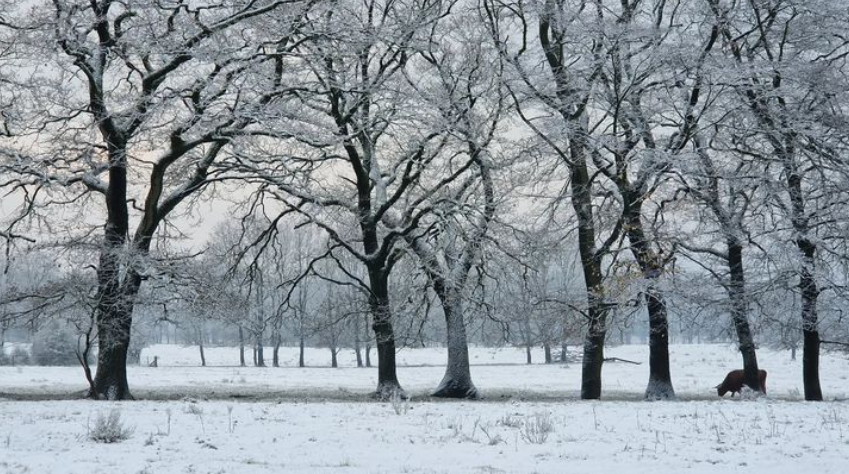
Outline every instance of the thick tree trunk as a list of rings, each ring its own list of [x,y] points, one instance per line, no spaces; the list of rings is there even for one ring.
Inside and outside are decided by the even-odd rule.
[[[93,383],[93,391],[89,394],[92,398],[104,400],[122,400],[133,399],[129,389],[126,370],[128,349],[130,342],[130,331],[132,319],[132,306],[123,304],[111,309],[105,309],[98,322],[98,363]]]
[[[671,378],[669,350],[669,340],[668,321],[666,305],[662,295],[652,284],[644,292],[649,318],[649,349],[650,354],[649,361],[649,381],[645,393],[645,398],[653,400],[675,399],[675,394]]]
[[[584,343],[583,350],[582,378],[581,395],[581,399],[599,399],[601,396],[602,380],[602,368],[604,357],[604,346],[605,332],[603,324],[604,317],[597,314],[590,317],[590,323]],[[591,309],[591,313],[598,313],[599,309]]]
[[[128,385],[126,368],[134,301],[142,280],[135,271],[126,269],[120,257],[126,252],[127,236],[129,232],[129,222],[126,198],[127,194],[127,177],[126,142],[114,135],[109,144],[109,183],[106,195],[107,217],[97,272],[98,284],[97,326],[98,332],[98,364],[94,381],[94,390],[88,395],[95,399],[117,400],[132,399]]]
[[[396,352],[394,332],[392,325],[388,294],[387,276],[381,270],[369,269],[371,292],[369,303],[373,319],[373,328],[376,339],[378,362],[378,383],[374,396],[380,400],[390,399],[397,396],[407,397],[397,380],[396,359]]]
[[[641,270],[642,277],[648,282],[644,295],[649,319],[649,379],[644,397],[649,400],[662,400],[676,398],[671,378],[669,350],[669,333],[667,307],[662,294],[655,285],[663,271],[663,264],[655,251],[651,247],[646,237],[642,221],[642,193],[637,194],[629,188],[629,184],[625,181],[618,183],[624,206],[623,216],[625,220],[627,233],[632,252]]]
[[[544,354],[545,364],[549,364],[553,363],[553,361],[551,347],[550,343],[546,342],[543,345],[544,350]]]
[[[115,290],[107,289],[107,295],[101,296],[101,302],[98,309],[99,317],[97,322],[98,330],[98,363],[93,383],[93,390],[89,394],[91,398],[106,400],[124,400],[133,398],[129,390],[126,367],[128,351],[130,343],[130,331],[132,322],[133,300],[141,281],[133,272],[125,278],[132,280],[122,285],[117,282],[109,283],[115,285]],[[114,268],[118,268],[117,261]],[[119,277],[114,275],[114,280]]]
[[[764,389],[761,385],[755,345],[748,318],[748,305],[745,284],[745,277],[742,254],[743,248],[741,243],[734,237],[728,239],[727,245],[728,263],[730,276],[729,297],[731,301],[732,315],[738,340],[739,347],[743,360],[744,384],[757,392],[763,393]]]
[[[330,348],[331,354],[331,367],[334,368],[338,368],[338,357],[337,359],[338,350],[335,346]]]
[[[129,336],[121,336],[114,334],[109,337],[99,337],[99,343],[98,364],[94,381],[94,389],[93,398],[105,400],[121,400],[132,399],[127,380],[126,361],[127,349],[129,345]],[[125,326],[129,329],[129,323]]]
[[[457,291],[445,287],[443,282],[434,282],[434,288],[441,301],[446,323],[448,359],[444,376],[432,396],[448,398],[459,398],[476,399],[479,395],[477,390],[471,379],[468,346],[461,299]]]
[[[817,300],[819,292],[816,281],[810,269],[807,265],[803,268],[800,280],[800,287],[802,294],[802,307],[803,359],[803,379],[805,399],[809,401],[822,401],[823,397],[820,383],[819,372],[820,338],[818,330]],[[806,241],[799,246],[812,266],[815,247]]]
[[[565,342],[561,344],[561,348],[560,361],[562,363],[566,363],[567,361],[567,345]]]
[[[600,399],[602,390],[602,369],[604,357],[604,346],[608,309],[604,300],[604,290],[600,256],[595,249],[595,225],[592,208],[591,186],[584,156],[584,146],[574,141],[571,146],[572,154],[577,161],[570,168],[572,180],[572,204],[578,219],[578,243],[587,296],[588,327],[583,347],[581,399]]]
[[[305,338],[302,332],[299,337],[299,354],[298,365],[301,369],[305,367]]]

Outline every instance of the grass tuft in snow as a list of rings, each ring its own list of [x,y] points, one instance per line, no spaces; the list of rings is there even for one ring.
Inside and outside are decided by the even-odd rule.
[[[126,426],[121,419],[121,412],[117,409],[113,409],[107,414],[100,412],[95,419],[93,426],[87,426],[87,438],[96,442],[109,444],[116,443],[129,439],[134,432],[134,428]]]
[[[538,412],[525,418],[520,429],[520,433],[523,440],[531,444],[543,444],[547,441],[548,437],[554,430],[554,425],[550,412]]]

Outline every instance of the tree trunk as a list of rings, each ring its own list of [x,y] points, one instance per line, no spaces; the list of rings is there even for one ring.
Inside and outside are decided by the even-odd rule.
[[[666,304],[660,292],[653,285],[649,285],[644,294],[647,305],[647,309],[649,316],[649,350],[650,354],[649,363],[649,381],[645,393],[645,398],[651,400],[658,400],[675,399],[675,394],[671,378],[669,350],[669,340],[668,321]]]
[[[124,288],[118,291],[124,293],[110,297],[102,296],[99,307],[98,330],[98,363],[93,383],[93,391],[88,392],[91,398],[103,400],[122,400],[133,399],[128,386],[126,365],[129,346],[133,307],[132,300],[136,292]],[[138,279],[136,275],[131,275],[126,278]]]
[[[355,340],[355,345],[354,350],[356,358],[356,363],[358,368],[360,368],[364,367],[363,359],[362,354],[362,349],[360,345],[359,339],[358,336]]]
[[[202,367],[206,367],[206,362],[204,350],[204,343],[202,338],[199,338],[199,351],[201,362]]]
[[[605,333],[601,315],[591,316],[589,329],[585,338],[583,350],[582,378],[581,395],[581,399],[599,399],[601,395],[602,378],[602,368],[604,357],[604,345]],[[599,309],[593,309],[592,312],[598,313]]]
[[[663,263],[656,251],[652,249],[646,237],[642,221],[642,205],[643,193],[632,190],[629,183],[622,181],[618,183],[624,206],[623,215],[632,252],[640,268],[642,276],[648,283],[644,294],[649,320],[649,379],[644,397],[649,400],[675,399],[675,394],[671,378],[669,350],[669,333],[667,307],[662,294],[655,285],[663,271]]]
[[[587,297],[588,327],[583,346],[581,399],[600,399],[602,390],[602,369],[604,358],[604,346],[608,308],[605,303],[601,262],[601,256],[595,248],[595,224],[592,209],[591,185],[584,156],[584,148],[582,144],[577,144],[573,141],[571,147],[573,156],[581,158],[570,167],[572,182],[572,204],[578,218],[578,241]]]
[[[302,332],[299,337],[299,360],[298,365],[301,369],[305,367],[305,338]]]
[[[264,352],[263,342],[261,338],[261,334],[258,334],[257,337],[256,350],[255,348],[256,354],[256,367],[265,367]]]
[[[245,351],[244,336],[243,329],[240,325],[238,329],[239,339],[239,345],[240,367],[246,367],[245,356]]]
[[[359,317],[354,317],[354,350],[356,358],[357,367],[361,369],[364,365],[361,351],[361,325]]]
[[[461,298],[456,289],[446,288],[444,282],[434,280],[434,288],[441,301],[446,323],[448,358],[444,377],[432,395],[436,397],[477,399],[479,395],[471,377],[467,337],[463,316],[463,310]]]
[[[526,364],[528,365],[532,365],[532,347],[530,343],[526,341],[525,345],[526,359]]]
[[[806,401],[822,401],[823,397],[819,377],[820,338],[818,329],[817,301],[819,290],[810,266],[806,265],[802,268],[802,274],[800,278],[800,288],[802,292],[803,372],[803,381]],[[814,245],[809,243],[805,238],[800,246],[807,261],[812,265],[815,251]]]
[[[802,187],[802,176],[795,159],[795,148],[789,146],[783,149],[776,147],[783,164],[791,206],[791,218],[793,227],[797,236],[795,242],[802,258],[802,265],[799,277],[799,289],[801,293],[801,311],[803,342],[803,381],[806,401],[819,401],[823,399],[819,375],[819,364],[820,342],[818,327],[817,300],[820,293],[816,280],[816,244],[808,238],[811,228],[806,210],[804,193]],[[786,143],[794,143],[789,138]]]
[[[373,328],[376,340],[378,361],[378,383],[374,396],[380,400],[390,399],[396,396],[407,397],[397,380],[395,339],[391,319],[391,313],[388,294],[388,276],[380,269],[369,269],[371,292],[369,299],[369,304],[373,319]]]
[[[565,342],[561,344],[561,348],[560,361],[562,363],[566,363],[567,361],[567,345]]]
[[[742,254],[743,248],[738,239],[731,237],[727,243],[728,263],[730,275],[730,284],[728,288],[729,296],[731,300],[732,314],[739,345],[743,360],[744,380],[745,385],[762,394],[765,389],[761,386],[755,345],[748,319],[748,305],[745,284],[745,278]]]
[[[95,387],[91,369],[89,356],[92,348],[92,342],[91,338],[93,327],[89,327],[84,336],[84,344],[81,352],[78,345],[76,354],[79,362],[83,368],[85,378],[89,385],[89,393],[95,393]],[[3,345],[0,343],[0,354],[2,354],[3,349]]]
[[[338,368],[338,361],[337,357],[338,351],[336,347],[332,347],[330,348],[331,354],[331,367],[334,368]]]
[[[571,130],[568,145],[568,156],[562,156],[570,172],[571,203],[577,219],[578,244],[586,291],[588,327],[584,342],[581,390],[581,399],[597,399],[601,396],[604,349],[608,308],[606,304],[602,273],[602,259],[610,244],[617,236],[612,234],[602,248],[596,249],[596,232],[593,208],[594,197],[592,192],[593,184],[587,166],[587,138],[589,134],[587,123],[588,119],[586,110],[576,116],[576,97],[568,91],[576,90],[576,85],[568,74],[569,68],[558,51],[562,48],[561,35],[554,10],[543,9],[539,19],[539,40],[552,76],[558,101],[557,108],[566,126]]]
[[[372,349],[371,344],[366,344],[364,352],[365,354],[365,366],[369,368],[372,367],[371,358],[370,353]]]
[[[134,303],[134,298],[141,284],[141,277],[132,269],[127,270],[120,259],[127,252],[126,245],[129,230],[129,221],[127,203],[127,171],[126,142],[117,136],[109,136],[107,142],[110,165],[108,173],[109,181],[106,197],[107,217],[97,271],[98,285],[97,323],[98,337],[98,364],[94,381],[94,389],[88,395],[96,399],[117,400],[132,399],[128,385],[126,368]]]
[[[274,342],[272,357],[272,363],[273,367],[280,367],[279,360],[279,351],[281,344],[281,338],[279,334],[278,334]]]

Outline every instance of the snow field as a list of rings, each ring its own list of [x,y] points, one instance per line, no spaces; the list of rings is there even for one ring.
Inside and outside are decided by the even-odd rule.
[[[377,368],[356,368],[352,350],[340,353],[340,369],[329,369],[329,351],[325,349],[307,349],[306,355],[307,368],[297,368],[297,348],[281,348],[282,368],[238,367],[238,351],[234,348],[207,348],[208,367],[201,367],[196,347],[157,345],[142,351],[142,361],[159,356],[159,368],[132,366],[128,368],[131,391],[139,398],[180,398],[186,396],[211,398],[318,399],[350,400],[362,398],[377,386]],[[534,353],[534,365],[525,365],[524,349],[471,347],[472,379],[485,398],[498,400],[505,398],[546,399],[579,398],[581,368],[579,363],[543,365],[541,350]],[[672,376],[677,395],[683,399],[716,400],[715,385],[719,384],[729,370],[743,367],[734,345],[721,344],[671,345]],[[28,367],[0,367],[0,396],[62,398],[71,398],[86,387],[81,369],[77,367]],[[606,362],[603,371],[603,400],[641,400],[648,378],[648,350],[646,346],[628,345],[606,348],[606,356],[642,362],[639,366],[621,362]],[[398,352],[398,376],[403,387],[414,397],[421,398],[433,390],[442,378],[446,354],[443,348],[405,349]],[[791,362],[789,352],[763,349],[758,352],[760,367],[768,370],[767,387],[769,398],[800,401],[803,397],[801,355]],[[826,399],[849,399],[849,360],[845,354],[825,353],[821,360],[821,382]]]
[[[376,369],[351,368],[353,357],[339,360],[348,367],[333,369],[317,366],[329,362],[327,350],[308,350],[308,368],[197,367],[196,348],[157,346],[145,350],[159,356],[160,368],[130,367],[130,387],[141,401],[113,403],[71,399],[84,388],[80,368],[36,367],[0,367],[0,405],[0,474],[48,473],[65,474],[166,474],[339,473],[343,474],[446,473],[528,474],[537,473],[714,473],[721,472],[844,474],[849,471],[849,362],[843,354],[825,354],[822,360],[822,380],[827,402],[801,402],[801,360],[790,361],[789,352],[759,351],[760,364],[768,371],[768,397],[752,400],[718,399],[713,388],[729,370],[740,365],[736,351],[729,345],[672,345],[673,377],[681,402],[640,402],[647,377],[647,348],[640,346],[611,347],[606,356],[639,361],[643,364],[605,363],[603,401],[579,401],[580,364],[525,366],[522,350],[472,348],[473,378],[486,398],[478,402],[434,400],[424,397],[441,379],[445,354],[441,349],[406,349],[399,352],[399,378],[413,399],[376,403],[366,396],[376,385]],[[123,426],[133,431],[128,439],[112,444],[97,443],[88,436],[98,420],[119,409]],[[236,350],[222,348],[220,362],[239,361]],[[298,352],[287,348],[285,361],[290,366]],[[14,401],[10,398],[57,398],[61,400]]]
[[[118,473],[364,473],[562,473],[747,472],[776,474],[813,472],[840,474],[849,469],[849,408],[844,402],[804,403],[764,400],[737,402],[577,402],[442,403],[417,400],[395,403],[297,403],[194,401],[103,403],[83,401],[26,402],[3,403],[0,418],[0,473]],[[99,415],[118,408],[125,426],[133,428],[132,437],[120,443],[103,444],[88,440],[87,429]],[[543,436],[533,427],[548,426]]]

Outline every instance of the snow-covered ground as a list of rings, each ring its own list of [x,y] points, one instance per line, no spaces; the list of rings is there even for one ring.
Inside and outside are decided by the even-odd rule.
[[[789,352],[759,351],[760,363],[768,372],[768,397],[755,400],[719,400],[712,389],[729,369],[739,367],[739,357],[732,346],[723,345],[672,346],[673,378],[682,402],[639,402],[647,378],[646,347],[628,346],[609,348],[607,356],[640,361],[644,364],[607,363],[604,370],[604,401],[588,402],[577,400],[580,377],[580,365],[525,365],[522,350],[474,348],[472,354],[474,380],[486,398],[479,402],[444,402],[424,397],[442,376],[443,350],[434,349],[403,350],[399,354],[399,379],[413,396],[410,402],[374,403],[365,396],[376,385],[376,369],[327,368],[327,350],[308,350],[308,368],[197,367],[197,349],[158,345],[145,351],[143,357],[159,356],[159,368],[131,367],[129,374],[133,394],[146,400],[127,403],[109,403],[80,400],[0,401],[0,473],[356,473],[639,473],[662,472],[849,473],[849,401],[849,361],[844,355],[826,354],[822,361],[823,403],[801,402],[801,361],[790,362]],[[0,367],[0,396],[66,398],[84,388],[78,368]],[[115,444],[100,444],[87,438],[98,417],[119,409],[124,424],[134,429],[129,439]],[[239,359],[232,349],[208,350],[208,363],[230,363]],[[287,348],[283,361],[292,366],[297,352]],[[347,354],[340,362],[352,366]]]
[[[377,386],[377,368],[356,368],[351,350],[339,354],[340,369],[329,368],[329,351],[325,349],[306,349],[306,368],[297,368],[297,348],[281,348],[281,368],[238,367],[238,351],[233,348],[206,349],[208,367],[201,367],[196,347],[159,345],[142,350],[142,362],[158,356],[159,368],[128,367],[131,390],[139,398],[180,398],[186,396],[209,398],[324,399],[360,399]],[[524,349],[472,347],[470,352],[473,379],[484,396],[491,399],[514,398],[537,399],[578,398],[580,385],[580,363],[542,365],[542,350],[533,353],[535,364],[526,366]],[[676,392],[681,398],[713,400],[716,396],[714,388],[729,370],[742,367],[740,357],[734,346],[725,344],[709,345],[671,345],[672,374]],[[0,397],[69,398],[86,387],[79,367],[28,367],[0,367]],[[640,400],[648,378],[648,350],[646,346],[627,345],[606,348],[606,356],[641,362],[639,366],[621,362],[608,362],[603,366],[603,399]],[[403,386],[413,397],[424,397],[440,381],[444,371],[445,350],[438,348],[404,349],[398,353],[398,377]],[[760,366],[768,371],[767,388],[771,399],[798,400],[803,397],[801,357],[791,362],[789,352],[779,352],[763,349],[758,352]],[[842,354],[824,354],[821,363],[823,393],[830,399],[849,399],[849,358]],[[270,366],[270,349],[266,361]]]

